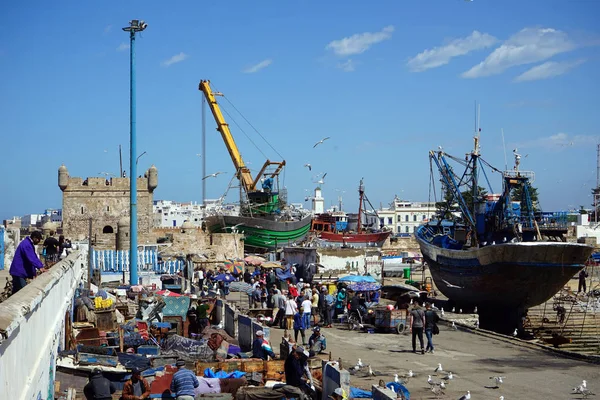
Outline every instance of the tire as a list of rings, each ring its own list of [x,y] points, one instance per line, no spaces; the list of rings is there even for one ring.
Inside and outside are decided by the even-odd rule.
[[[397,334],[401,334],[404,333],[405,328],[404,324],[400,323],[396,326],[396,332]]]

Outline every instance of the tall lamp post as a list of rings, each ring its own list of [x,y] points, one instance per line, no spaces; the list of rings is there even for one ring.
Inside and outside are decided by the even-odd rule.
[[[129,26],[122,28],[130,33],[130,285],[138,285],[137,241],[137,186],[136,131],[136,109],[135,60],[135,36],[136,32],[141,32],[147,28],[147,24],[141,20],[131,20]]]

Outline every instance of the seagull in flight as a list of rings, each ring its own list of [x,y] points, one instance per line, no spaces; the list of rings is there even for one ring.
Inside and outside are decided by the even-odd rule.
[[[207,178],[216,177],[221,174],[226,173],[224,172],[218,171],[220,172],[217,172],[212,174],[206,175],[208,176],[203,177],[203,180],[206,180]]]
[[[328,173],[324,173],[321,178],[320,180],[316,181],[316,183],[320,184],[324,184],[324,180],[327,174]]]
[[[457,288],[462,289],[463,287],[456,285],[454,285],[443,279],[441,280],[450,288]]]
[[[306,163],[305,165],[304,163],[304,167],[308,168],[310,172],[312,169],[312,167],[310,163]]]
[[[316,143],[313,147],[314,148],[315,148],[319,145],[324,143],[326,140],[330,139],[330,137],[326,137],[322,139]]]

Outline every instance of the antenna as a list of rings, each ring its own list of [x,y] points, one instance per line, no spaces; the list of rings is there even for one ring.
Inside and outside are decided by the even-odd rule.
[[[501,128],[502,138],[504,152],[505,164],[505,170],[508,170],[507,165],[507,160],[506,149],[504,135],[503,128]]]
[[[121,145],[119,145],[119,160],[120,164],[119,177],[123,177],[122,157]]]

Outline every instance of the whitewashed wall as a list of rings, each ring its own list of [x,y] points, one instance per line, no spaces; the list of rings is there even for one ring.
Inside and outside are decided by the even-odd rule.
[[[0,398],[8,398],[16,400],[38,400],[53,399],[54,391],[55,363],[57,352],[62,349],[64,341],[64,329],[65,313],[71,310],[75,291],[87,266],[87,253],[85,249],[73,252],[70,256],[55,265],[47,272],[38,277],[25,287],[0,305]]]

